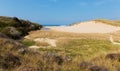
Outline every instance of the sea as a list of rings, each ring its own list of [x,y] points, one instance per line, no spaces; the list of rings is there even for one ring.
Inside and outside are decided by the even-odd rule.
[[[43,28],[41,30],[49,31],[51,29],[46,27],[48,27],[52,26],[50,27],[55,26],[68,26],[66,25],[43,25]]]

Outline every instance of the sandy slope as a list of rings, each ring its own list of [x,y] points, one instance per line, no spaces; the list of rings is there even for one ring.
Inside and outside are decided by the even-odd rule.
[[[104,23],[92,21],[87,21],[89,22],[84,22],[72,25],[73,26],[58,26],[46,27],[52,29],[53,30],[65,32],[69,32],[80,33],[109,33],[114,32],[120,30],[120,27],[112,26],[113,25],[108,25]]]

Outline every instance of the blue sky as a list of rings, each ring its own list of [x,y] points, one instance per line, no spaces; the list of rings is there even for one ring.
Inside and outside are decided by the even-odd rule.
[[[120,0],[0,0],[0,15],[3,16],[15,16],[24,19],[39,23],[44,24],[52,25],[57,24],[63,25],[66,24],[70,24],[76,22],[89,20],[96,19],[103,19],[101,18],[117,20],[120,19]]]

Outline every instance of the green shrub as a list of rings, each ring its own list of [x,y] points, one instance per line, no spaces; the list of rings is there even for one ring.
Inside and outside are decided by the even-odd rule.
[[[17,38],[18,39],[19,39],[24,36],[29,34],[27,33],[34,30],[40,30],[42,27],[42,25],[39,25],[39,24],[28,21],[20,19],[19,19],[16,17],[8,17],[0,16],[0,33],[1,31],[11,37],[11,35],[9,35],[9,31],[8,30],[10,29],[4,29],[7,27],[14,27],[16,30],[17,31],[21,33],[21,34],[20,38]],[[12,39],[14,39],[13,37]],[[19,34],[18,33],[18,35],[19,35]],[[16,39],[16,38],[15,38],[15,39]]]
[[[30,46],[35,45],[35,42],[33,41],[28,40],[25,40],[21,42],[26,46]]]

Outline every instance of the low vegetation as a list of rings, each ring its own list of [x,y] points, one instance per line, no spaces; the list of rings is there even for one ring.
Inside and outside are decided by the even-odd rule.
[[[22,34],[24,32],[18,31],[21,29],[9,24],[10,28],[7,26],[1,26],[0,41],[0,71],[120,71],[120,45],[116,45],[112,44],[109,40],[110,35],[111,35],[115,36],[113,37],[115,41],[119,41],[120,37],[118,36],[120,35],[118,31],[118,33],[104,34],[86,34],[68,33],[52,31],[33,31],[29,33],[28,37],[30,37],[30,40],[28,39],[13,40],[17,37],[11,35],[11,37],[9,36],[10,34],[7,30],[11,29],[17,32],[17,34],[13,34],[18,36],[18,32]],[[58,46],[54,47],[50,46],[46,43],[45,42],[39,43],[34,42],[33,40],[37,38],[48,38],[53,39],[57,41],[56,44]],[[38,49],[30,49],[29,46],[33,46],[33,45],[42,47]],[[8,21],[7,19],[0,21],[6,23],[11,22],[14,19],[13,18],[9,18],[10,19],[12,19],[11,21],[10,20]],[[43,45],[46,48],[42,48]],[[22,21],[24,20],[19,20]],[[7,33],[2,33],[5,32]]]
[[[0,16],[0,32],[1,32],[9,36],[10,38],[15,39],[19,39],[24,36],[29,34],[27,33],[34,30],[38,30],[42,28],[42,25],[39,25],[35,23],[29,22],[31,21],[27,21],[20,19],[19,19],[16,17],[8,17]]]
[[[61,65],[57,65],[52,63],[51,67],[53,67],[54,68],[49,70],[54,71],[56,71],[57,68],[60,71],[92,71],[119,71],[119,64],[120,66],[119,60],[118,60],[120,56],[119,55],[120,50],[119,45],[115,45],[113,44],[109,41],[109,37],[110,35],[114,35],[114,39],[117,40],[119,39],[119,34],[115,33],[107,34],[79,34],[67,33],[51,31],[36,31],[34,32],[30,32],[29,38],[30,36],[32,39],[39,38],[47,38],[56,39],[57,41],[57,47],[45,48],[40,48],[39,51],[42,55],[49,53],[49,55],[59,55],[63,60],[63,64]],[[55,67],[52,66],[56,65],[55,66]],[[47,71],[46,69],[45,71]],[[46,63],[45,64],[46,66]]]
[[[99,22],[110,25],[115,26],[120,26],[120,21],[118,20],[113,20],[101,19],[96,19],[91,21]],[[70,26],[81,23],[79,22],[74,23],[70,24]]]
[[[23,40],[22,43],[23,44],[26,46],[30,46],[35,45],[35,42],[30,40]]]
[[[100,22],[110,25],[116,26],[120,26],[120,21],[118,20],[110,20],[102,19],[98,19],[93,21]]]

